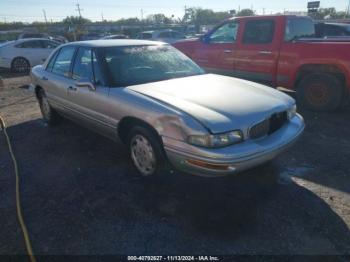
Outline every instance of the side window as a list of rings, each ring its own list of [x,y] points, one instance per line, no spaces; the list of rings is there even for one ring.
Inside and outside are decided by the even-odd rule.
[[[239,25],[237,21],[234,21],[227,23],[218,28],[210,35],[209,40],[210,43],[231,43],[235,42],[237,37],[238,27]]]
[[[41,43],[41,47],[47,49],[52,49],[56,48],[59,44],[53,41],[45,40],[40,41]]]
[[[59,53],[59,50],[55,52],[55,53],[51,58],[47,66],[46,71],[47,71],[51,72],[56,58],[58,53]]]
[[[345,31],[345,29],[341,28],[343,27],[332,25],[325,25],[324,32],[324,36],[345,36],[347,35]]]
[[[93,69],[95,81],[94,82],[96,85],[105,86],[105,84],[102,72],[101,73],[101,68],[98,62],[95,52],[93,52],[93,58],[92,56],[93,65]]]
[[[245,25],[245,27],[243,39],[243,43],[248,44],[267,44],[272,42],[274,36],[275,26],[275,22],[272,20],[262,20],[258,19],[260,20],[255,20],[247,21]]]
[[[42,48],[40,42],[41,41],[34,40],[32,41],[26,41],[20,44],[16,45],[16,47],[21,48]]]
[[[183,38],[183,35],[181,33],[177,32],[172,32],[172,36],[173,38],[177,38],[178,39]]]
[[[171,32],[161,32],[158,37],[161,38],[170,38],[171,36]]]
[[[70,73],[70,67],[75,51],[75,47],[71,46],[67,46],[69,47],[63,47],[58,54],[52,69],[52,72],[66,77],[70,77],[69,71]]]
[[[289,18],[287,21],[285,32],[285,41],[289,42],[290,41],[297,40],[298,38],[307,37],[314,37],[315,35],[315,29],[314,22],[310,19],[297,17],[299,18]]]
[[[79,48],[74,64],[73,69],[73,73],[72,78],[76,80],[84,79],[88,79],[89,81],[94,82],[94,80],[92,68],[92,53],[91,49],[85,48]]]
[[[150,33],[142,33],[142,35],[141,39],[152,39],[152,34]]]

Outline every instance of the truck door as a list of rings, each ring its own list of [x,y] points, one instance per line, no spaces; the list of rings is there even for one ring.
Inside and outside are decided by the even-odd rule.
[[[208,72],[212,72],[229,75],[232,75],[234,63],[233,58],[233,53],[235,52],[235,48],[238,31],[239,23],[237,20],[232,20],[223,24],[217,28],[211,33],[203,38],[198,47],[194,51],[192,58],[195,61]]]
[[[273,18],[257,18],[253,19],[249,19],[245,20],[241,42],[237,44],[237,52],[234,53],[234,64],[235,76],[246,79],[267,84],[271,84],[274,85],[277,62],[279,54],[279,40],[276,32],[278,32],[276,22]]]

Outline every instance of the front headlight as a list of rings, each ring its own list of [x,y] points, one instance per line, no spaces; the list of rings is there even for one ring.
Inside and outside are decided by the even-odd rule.
[[[231,131],[226,133],[210,135],[193,135],[188,137],[188,142],[191,144],[198,146],[215,148],[228,146],[234,144],[241,142],[243,140],[243,136],[241,131],[239,130],[234,130],[236,131]]]
[[[288,109],[287,113],[288,119],[291,119],[296,115],[297,111],[297,107],[295,104],[289,109]]]

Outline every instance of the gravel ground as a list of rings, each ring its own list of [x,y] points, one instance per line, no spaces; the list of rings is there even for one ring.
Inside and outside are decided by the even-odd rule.
[[[138,178],[123,147],[66,120],[60,126],[53,128],[45,126],[41,120],[37,102],[26,88],[30,80],[28,76],[21,76],[3,73],[5,87],[0,88],[0,114],[5,118],[19,164],[21,179],[21,194],[23,211],[35,253],[44,255],[59,254],[175,254],[288,254],[319,255],[350,254],[350,135],[350,108],[346,107],[334,113],[324,114],[301,112],[307,124],[305,133],[295,146],[268,164],[237,175],[218,179],[207,179],[174,172],[156,180],[146,180]],[[2,131],[0,134],[0,254],[25,254],[23,239],[16,216],[15,201],[15,178],[12,164]],[[278,183],[271,183],[276,178]]]

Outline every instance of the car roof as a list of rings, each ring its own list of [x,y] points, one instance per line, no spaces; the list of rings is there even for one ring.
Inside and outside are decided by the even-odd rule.
[[[350,26],[350,24],[346,23],[342,23],[330,22],[325,22],[324,24],[328,25],[332,25],[344,27]]]
[[[124,46],[141,46],[150,45],[148,46],[155,45],[164,45],[165,43],[154,41],[126,39],[118,39],[106,40],[101,39],[97,40],[93,40],[83,41],[73,42],[62,45],[63,46],[75,46],[96,47],[105,47]]]

